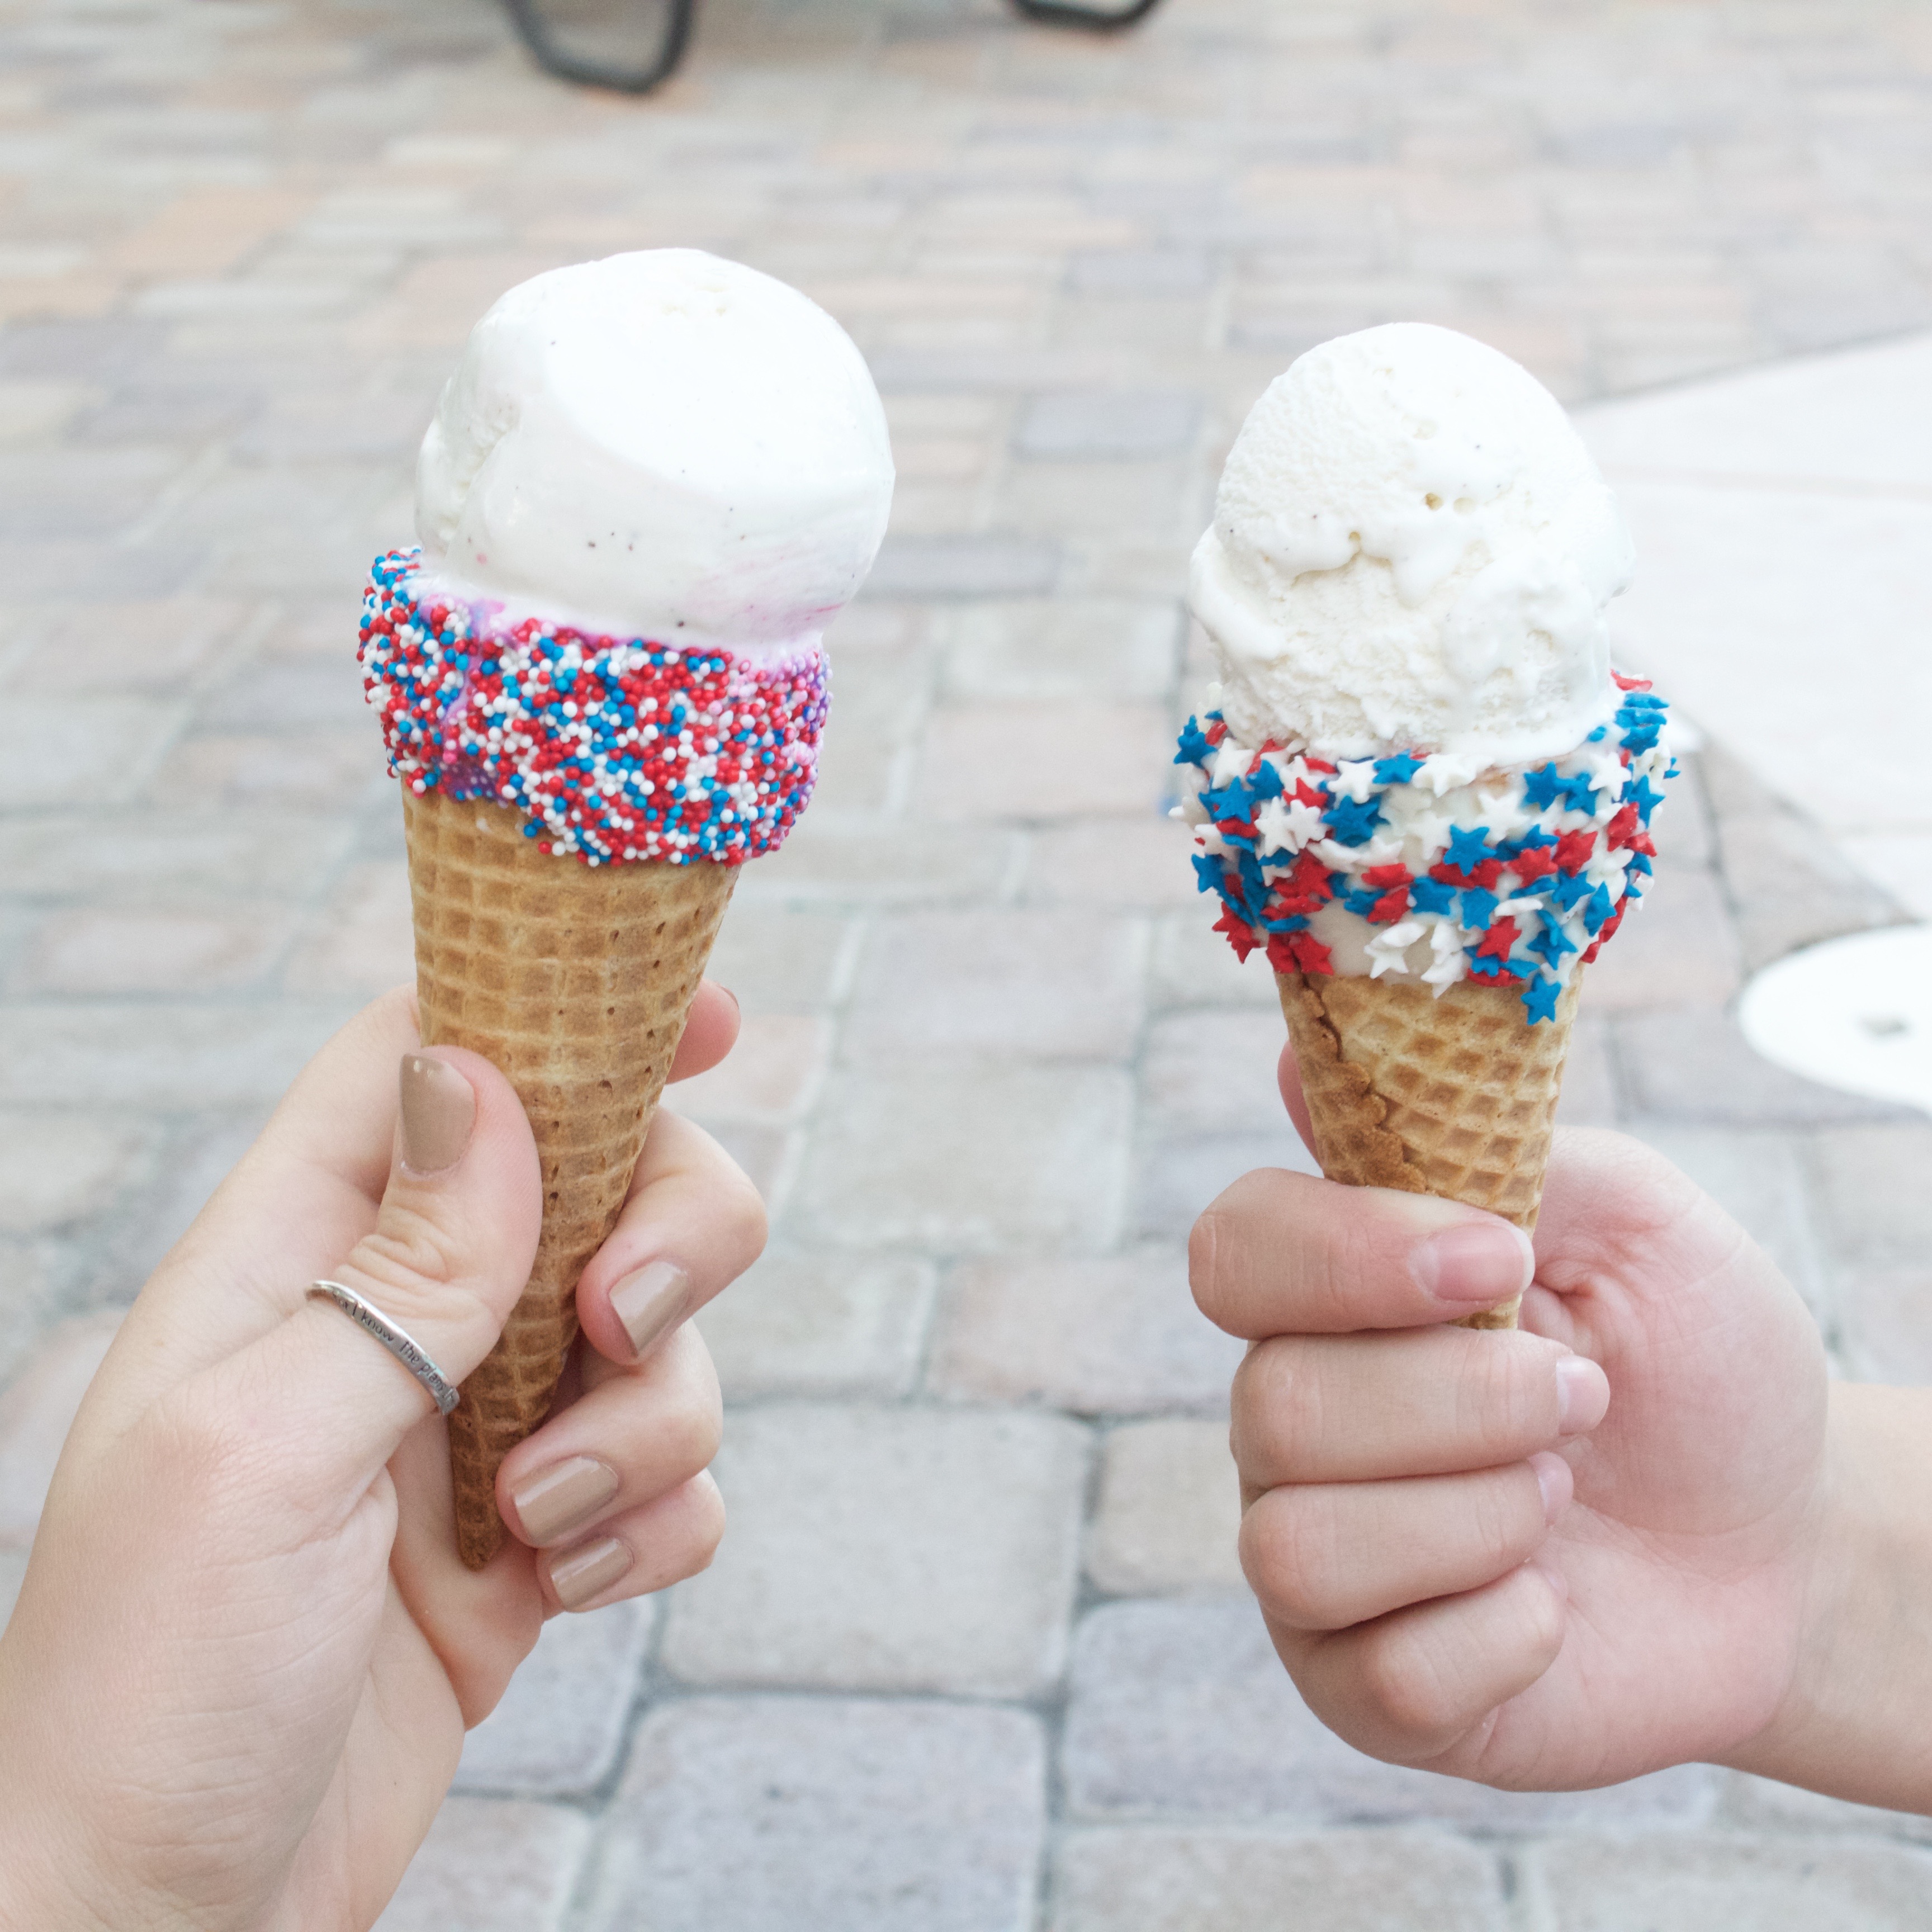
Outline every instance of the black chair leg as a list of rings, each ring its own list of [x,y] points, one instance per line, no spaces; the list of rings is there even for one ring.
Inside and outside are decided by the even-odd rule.
[[[693,24],[696,0],[670,0],[664,36],[650,64],[640,70],[628,70],[571,54],[558,46],[542,18],[536,0],[506,0],[514,23],[530,52],[548,72],[565,80],[639,94],[652,90],[675,71],[686,51]]]
[[[1012,0],[1018,11],[1026,17],[1049,24],[1072,26],[1108,32],[1134,25],[1151,13],[1160,0],[1135,0],[1135,4],[1120,10],[1107,10],[1075,3],[1075,0]]]

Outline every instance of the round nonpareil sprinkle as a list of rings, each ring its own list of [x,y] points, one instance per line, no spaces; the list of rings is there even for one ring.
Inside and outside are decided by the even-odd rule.
[[[365,597],[358,652],[368,702],[379,712],[392,772],[419,793],[436,788],[457,799],[488,799],[527,815],[525,832],[547,851],[572,854],[592,866],[632,862],[739,863],[778,847],[810,798],[828,700],[826,659],[817,648],[769,664],[718,649],[594,634],[530,617],[518,621],[438,591],[420,578],[420,552],[403,550],[376,559]]]

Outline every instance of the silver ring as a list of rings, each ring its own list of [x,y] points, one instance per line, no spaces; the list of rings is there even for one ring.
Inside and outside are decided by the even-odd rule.
[[[327,1298],[382,1346],[412,1374],[432,1398],[440,1413],[446,1417],[458,1405],[460,1394],[426,1353],[399,1325],[356,1292],[334,1281],[318,1280],[307,1291],[309,1296]]]

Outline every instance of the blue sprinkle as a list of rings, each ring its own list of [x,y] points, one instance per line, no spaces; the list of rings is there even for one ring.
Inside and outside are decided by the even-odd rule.
[[[1522,997],[1531,1025],[1544,1020],[1553,1020],[1562,989],[1554,979],[1540,975],[1526,984]]]
[[[1540,810],[1550,808],[1567,791],[1567,782],[1559,775],[1553,760],[1538,770],[1526,774],[1524,782],[1526,795],[1530,802]]]
[[[1372,798],[1360,801],[1344,800],[1338,801],[1322,816],[1331,830],[1336,842],[1347,846],[1358,846],[1369,842],[1376,827],[1384,823],[1377,800]]]
[[[1421,762],[1404,752],[1376,762],[1374,773],[1376,784],[1384,786],[1408,783],[1421,768]]]
[[[1462,923],[1466,928],[1485,931],[1492,921],[1498,902],[1496,895],[1480,888],[1467,888],[1461,890]]]
[[[1573,910],[1580,901],[1588,897],[1592,890],[1590,880],[1582,874],[1558,872],[1549,874],[1543,883],[1544,887],[1564,911]]]

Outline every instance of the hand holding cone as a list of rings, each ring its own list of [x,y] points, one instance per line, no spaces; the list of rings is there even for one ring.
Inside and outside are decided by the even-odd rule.
[[[1276,980],[1310,1113],[1316,1155],[1325,1177],[1345,1184],[1431,1193],[1486,1209],[1533,1233],[1550,1151],[1560,1082],[1579,991],[1574,980],[1558,1001],[1554,1020],[1531,1025],[1513,991],[1462,980],[1436,998],[1430,987],[1387,980],[1280,974]],[[1473,1328],[1515,1328],[1520,1298],[1459,1323]]]
[[[738,868],[713,864],[644,863],[591,868],[537,850],[517,814],[487,802],[404,792],[423,1042],[476,1050],[506,1073],[523,1103],[537,1142],[544,1192],[542,1232],[529,1283],[490,1354],[466,1382],[448,1423],[460,1549],[466,1564],[480,1568],[504,1540],[494,1486],[503,1456],[543,1421],[578,1328],[574,1294],[578,1274],[614,1228],[736,879]]]

